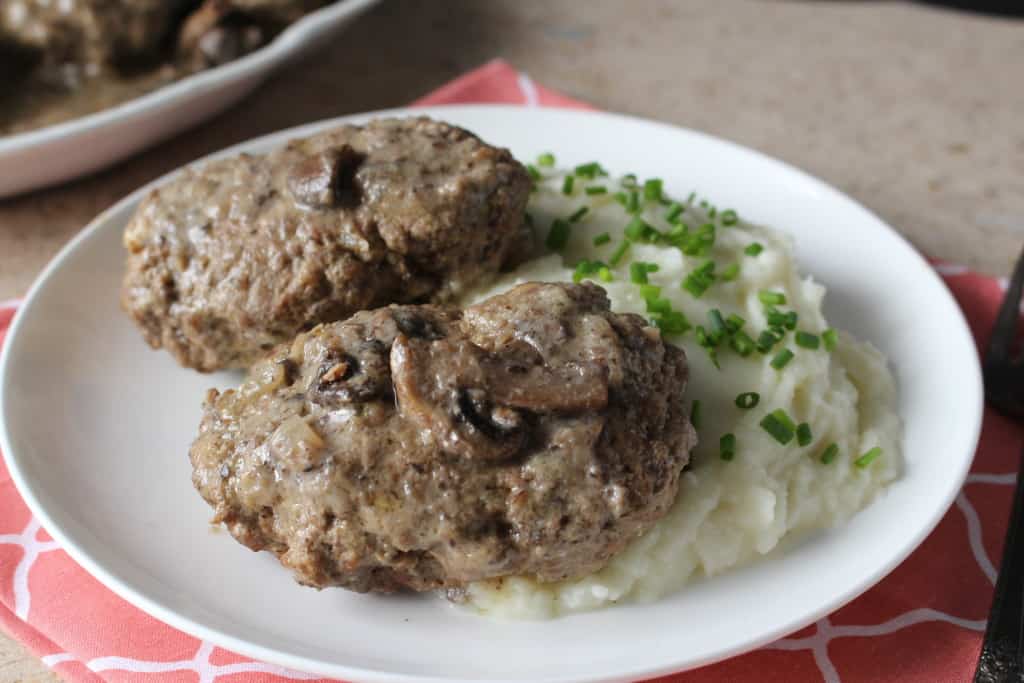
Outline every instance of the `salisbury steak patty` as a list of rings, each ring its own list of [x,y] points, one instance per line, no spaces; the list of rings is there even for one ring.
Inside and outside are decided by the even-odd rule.
[[[491,147],[463,129],[424,118],[374,121],[364,126],[345,126],[294,142],[265,156],[242,155],[209,163],[153,191],[141,205],[125,230],[124,243],[129,252],[121,302],[152,346],[167,348],[182,364],[205,371],[250,365],[276,344],[317,323],[344,319],[357,311],[396,302],[442,301],[527,251],[530,233],[522,220],[531,182],[524,168],[506,150]]]
[[[665,513],[677,495],[678,479],[697,437],[684,412],[683,395],[688,372],[684,352],[666,343],[639,316],[612,314],[604,290],[594,285],[528,283],[463,310],[431,306],[396,306],[358,313],[346,321],[317,326],[254,367],[241,389],[209,393],[198,437],[190,451],[195,486],[236,539],[253,550],[269,549],[307,586],[340,586],[359,591],[425,590],[505,575],[528,575],[547,582],[595,572]]]

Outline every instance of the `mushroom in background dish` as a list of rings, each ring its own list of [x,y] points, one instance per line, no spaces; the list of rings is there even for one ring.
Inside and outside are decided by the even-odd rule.
[[[463,310],[430,306],[396,306],[358,313],[346,321],[322,325],[298,337],[253,368],[240,389],[209,393],[199,433],[190,453],[194,485],[235,538],[253,550],[270,549],[303,585],[383,592],[447,588],[455,598],[467,582],[516,574],[551,582],[594,572],[662,517],[675,500],[681,471],[696,440],[682,401],[688,373],[684,352],[668,344],[639,315],[611,313],[605,292],[595,285],[528,283]]]

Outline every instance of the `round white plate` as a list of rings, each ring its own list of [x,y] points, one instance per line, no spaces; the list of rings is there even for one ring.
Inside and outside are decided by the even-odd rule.
[[[0,136],[0,198],[62,182],[102,168],[160,141],[220,112],[252,91],[278,67],[323,44],[333,32],[351,21],[378,0],[338,0],[332,4],[299,19],[263,48],[230,63],[198,73],[111,108],[44,128],[8,136]]]
[[[149,613],[185,631],[241,653],[302,670],[359,681],[469,680],[598,681],[643,678],[706,664],[756,647],[811,623],[866,590],[902,561],[934,527],[955,497],[971,461],[980,429],[982,394],[976,349],[959,309],[933,270],[902,238],[861,206],[816,179],[758,153],[695,132],[616,115],[494,106],[459,106],[419,110],[477,131],[487,141],[509,146],[523,160],[550,149],[566,164],[599,160],[614,172],[662,177],[675,195],[695,189],[749,219],[793,232],[803,268],[830,287],[825,310],[833,323],[873,342],[888,355],[897,374],[905,432],[906,473],[890,490],[849,524],[800,543],[782,555],[700,583],[655,604],[625,605],[545,622],[499,622],[462,613],[434,597],[378,597],[302,588],[268,554],[253,554],[206,524],[211,512],[192,489],[187,454],[206,387],[237,384],[237,374],[203,375],[179,368],[166,353],[151,351],[117,305],[122,266],[121,231],[146,187],[100,216],[59,255],[37,281],[14,323],[0,363],[0,443],[15,483],[39,520],[76,560],[114,591]],[[339,123],[333,120],[279,133],[227,151],[265,152],[291,138]]]

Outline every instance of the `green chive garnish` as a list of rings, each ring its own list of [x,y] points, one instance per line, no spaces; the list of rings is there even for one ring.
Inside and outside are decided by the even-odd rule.
[[[636,213],[640,211],[639,194],[636,190],[629,192],[626,207],[627,212],[631,213]]]
[[[686,204],[692,204],[694,200],[696,197],[696,193],[697,192],[693,191],[688,196],[686,200]]]
[[[786,366],[791,361],[794,356],[793,352],[787,348],[783,348],[771,360],[770,365],[775,369],[780,370]]]
[[[798,320],[798,314],[794,311],[790,311],[785,314],[785,320],[783,324],[785,328],[789,330],[793,330],[796,328]]]
[[[730,345],[736,353],[743,357],[749,356],[755,348],[755,343],[746,333],[741,330],[735,330],[730,340]]]
[[[637,242],[650,242],[657,231],[639,216],[635,216],[626,227],[624,231],[625,236],[632,241]]]
[[[735,332],[741,329],[745,324],[745,319],[735,314],[730,314],[726,320],[726,324],[730,332]]]
[[[546,244],[549,249],[557,251],[565,247],[568,241],[570,232],[570,224],[566,221],[562,219],[555,219],[552,223],[547,237]]]
[[[752,256],[757,256],[764,250],[764,246],[759,243],[755,242],[748,245],[744,250],[745,254]]]
[[[798,445],[802,447],[810,444],[813,439],[812,431],[808,423],[804,422],[799,424],[796,431],[796,434]]]
[[[611,241],[611,237],[609,233],[605,232],[598,235],[594,237],[593,242],[594,246],[601,246],[610,242]]]
[[[736,439],[735,435],[731,433],[727,433],[720,437],[720,457],[724,460],[728,461],[732,460],[735,454],[736,444]]]
[[[590,208],[583,206],[576,210],[567,220],[571,223],[575,223],[582,219],[588,212]]]
[[[598,271],[598,276],[602,281],[607,283],[613,281],[613,277],[611,272],[609,268],[605,266],[601,266]]]
[[[609,263],[613,266],[618,266],[624,256],[631,246],[631,242],[628,240],[623,240],[609,258]]]
[[[723,281],[731,281],[736,279],[740,271],[740,265],[737,263],[732,263],[723,270],[720,276]]]
[[[868,465],[882,454],[882,449],[879,447],[874,447],[863,454],[854,461],[855,466],[859,468],[866,468]]]
[[[657,201],[661,199],[663,190],[663,181],[658,178],[653,178],[645,181],[643,189],[645,199],[653,201]]]
[[[669,311],[654,322],[663,332],[673,334],[682,334],[689,330],[691,326],[683,313],[676,311]]]
[[[824,331],[821,336],[826,350],[830,352],[835,350],[838,342],[838,334],[836,330],[832,328],[829,328]]]
[[[783,410],[780,409],[768,414],[760,421],[760,426],[766,431],[780,444],[785,445],[793,440],[795,433],[795,426],[790,418]]]
[[[549,153],[544,153],[539,155],[537,159],[537,165],[544,167],[550,167],[554,166],[555,162],[555,158],[553,154]]]
[[[736,397],[735,402],[736,406],[742,409],[748,410],[757,406],[760,400],[760,395],[756,392],[747,392],[740,394]]]
[[[607,172],[596,162],[592,162],[580,165],[574,168],[574,173],[575,175],[591,179],[600,176],[607,176]]]
[[[562,192],[565,195],[571,195],[573,191],[574,183],[574,176],[568,175],[563,179]]]
[[[674,223],[683,212],[684,210],[683,206],[678,203],[672,203],[669,208],[665,216],[665,220],[670,223]]]
[[[532,164],[528,164],[526,167],[530,176],[535,182],[541,180],[542,176],[538,169]]]
[[[624,207],[627,205],[628,199],[627,195],[623,192],[616,192],[613,196],[616,202],[620,204]]]
[[[804,331],[797,331],[794,336],[794,340],[797,345],[809,349],[818,349],[820,345],[820,340],[818,336]]]
[[[625,175],[624,175],[621,181],[621,186],[628,188],[632,188],[637,186],[637,178],[635,174],[630,173]]]
[[[701,404],[700,400],[694,400],[691,407],[690,420],[691,423],[694,428],[699,428],[700,422],[700,414]]]
[[[769,305],[782,305],[786,304],[786,298],[783,293],[767,291],[766,289],[759,292],[758,297],[762,304]]]
[[[763,354],[767,354],[780,340],[780,338],[775,336],[771,331],[765,330],[759,336],[757,342],[757,350]]]
[[[827,447],[825,448],[820,457],[820,462],[823,464],[829,464],[835,459],[840,449],[836,443],[832,443]]]
[[[646,301],[660,297],[662,289],[658,286],[647,284],[640,284],[639,289],[642,298]]]
[[[707,313],[710,321],[710,327],[713,333],[720,334],[724,334],[727,330],[726,324],[721,312],[717,309],[712,309]]]
[[[607,193],[607,188],[604,186],[593,186],[585,188],[585,193],[592,196],[595,195],[602,195]]]
[[[738,217],[736,211],[728,209],[723,211],[721,215],[721,221],[723,225],[728,226],[735,225],[738,221]]]
[[[661,314],[665,314],[671,311],[671,302],[667,299],[654,297],[646,300],[647,308],[647,312]]]
[[[640,262],[634,262],[630,264],[630,279],[633,284],[644,284],[648,283],[647,270],[644,263]]]

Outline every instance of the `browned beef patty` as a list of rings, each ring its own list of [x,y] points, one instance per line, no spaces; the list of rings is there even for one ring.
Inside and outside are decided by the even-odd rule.
[[[465,309],[429,306],[395,306],[357,313],[346,321],[320,325],[255,366],[240,389],[209,393],[198,436],[190,451],[195,486],[236,539],[253,550],[270,549],[303,585],[340,586],[358,591],[457,589],[471,581],[517,574],[552,582],[594,572],[664,515],[677,495],[679,476],[697,439],[683,406],[688,371],[684,352],[664,341],[639,315],[611,313],[605,292],[595,285],[529,283]]]
[[[468,131],[426,118],[376,120],[363,126],[342,126],[290,144],[265,156],[245,154],[208,163],[154,190],[141,204],[123,235],[128,257],[121,302],[152,346],[166,348],[182,365],[205,371],[250,365],[273,346],[318,323],[344,319],[358,311],[393,303],[444,301],[528,252],[530,232],[523,219],[531,182],[525,169],[506,150],[489,146]]]

